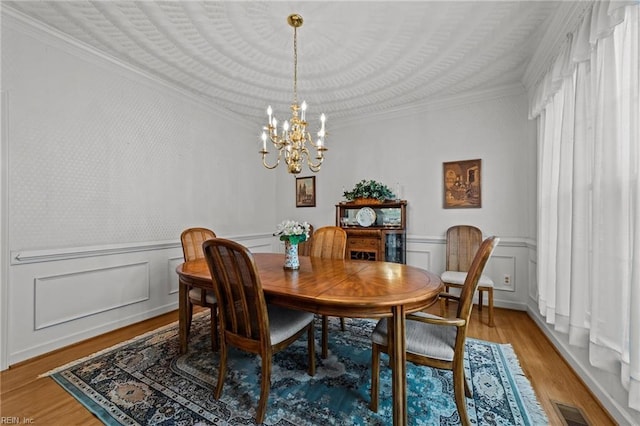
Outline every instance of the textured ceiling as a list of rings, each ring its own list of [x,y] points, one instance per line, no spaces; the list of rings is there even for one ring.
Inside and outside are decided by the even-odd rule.
[[[298,31],[298,98],[309,103],[309,118],[324,112],[330,118],[349,118],[401,108],[407,105],[442,100],[463,94],[521,83],[528,63],[559,5],[559,1],[522,1],[306,2],[224,2],[206,1],[162,2],[140,1],[2,1],[6,5],[107,54],[253,121],[264,121],[266,105],[271,104],[279,117],[288,115],[293,93],[293,30],[285,20],[290,13],[300,13],[305,23]]]

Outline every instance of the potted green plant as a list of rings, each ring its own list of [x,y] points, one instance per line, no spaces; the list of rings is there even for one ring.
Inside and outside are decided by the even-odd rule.
[[[354,188],[350,191],[344,191],[343,196],[348,200],[357,203],[381,203],[389,199],[394,199],[396,198],[393,192],[385,185],[374,180],[362,180],[356,184]]]

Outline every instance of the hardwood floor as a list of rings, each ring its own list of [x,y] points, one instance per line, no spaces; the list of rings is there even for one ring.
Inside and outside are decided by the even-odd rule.
[[[495,308],[495,327],[487,327],[488,317],[486,306],[482,312],[482,318],[480,322],[480,313],[474,305],[468,337],[501,343],[510,343],[513,347],[524,373],[531,383],[538,399],[545,411],[551,425],[561,425],[565,424],[554,408],[552,401],[580,408],[588,424],[601,426],[617,424],[609,415],[576,374],[555,349],[544,334],[526,312]],[[453,309],[454,304],[448,308]]]
[[[54,368],[177,320],[177,311],[82,342],[13,366],[0,374],[0,417],[18,417],[20,424],[31,423],[37,425],[101,425],[102,423],[50,378],[37,378],[42,374]],[[532,384],[538,399],[542,405],[552,425],[563,425],[551,401],[555,401],[580,408],[590,425],[616,425],[580,380],[569,367],[526,313],[518,311],[495,309],[495,328],[487,327],[487,309],[483,310],[481,323],[479,313],[474,307],[470,329],[470,337],[502,343],[512,343],[523,369]]]

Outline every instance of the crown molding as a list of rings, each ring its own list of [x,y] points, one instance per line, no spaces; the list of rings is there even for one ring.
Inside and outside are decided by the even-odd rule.
[[[405,105],[391,110],[354,117],[341,120],[337,119],[332,125],[333,129],[342,128],[355,124],[366,124],[376,122],[380,120],[396,119],[405,117],[410,114],[418,114],[426,112],[458,107],[471,104],[513,96],[522,95],[526,94],[525,87],[519,83],[510,85],[500,86],[484,90],[472,91],[462,94],[434,100],[429,100],[422,102]]]
[[[205,97],[200,96],[168,82],[150,73],[132,65],[61,32],[54,28],[30,17],[8,5],[2,5],[1,13],[2,19],[2,24],[66,52],[96,65],[109,67],[120,74],[128,78],[133,78],[156,89],[161,88],[173,95],[177,95],[186,101],[198,107],[203,108],[243,127],[251,128],[247,122],[246,118],[215,104]]]
[[[586,10],[592,7],[595,0],[584,0],[580,1],[562,1],[550,21],[543,33],[543,35],[530,60],[527,66],[522,80],[527,90],[530,90],[544,75],[549,70],[560,51],[563,44],[567,42],[568,35],[576,30]]]

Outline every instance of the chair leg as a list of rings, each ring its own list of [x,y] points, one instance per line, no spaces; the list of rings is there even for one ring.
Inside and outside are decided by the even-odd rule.
[[[447,299],[445,298],[440,298],[440,316],[442,317],[446,317],[447,315]]]
[[[445,293],[449,293],[449,285],[445,284],[444,285],[444,291]],[[444,301],[445,306],[448,306],[449,302],[449,300],[447,299],[443,299]]]
[[[211,342],[212,352],[216,352],[218,348],[218,338],[217,315],[217,305],[215,305],[210,307],[210,313],[211,325],[210,323],[211,331],[210,329]]]
[[[473,396],[472,388],[471,388],[467,379],[465,375],[464,381],[464,385],[465,393],[466,397],[470,398],[474,397]]]
[[[325,314],[322,317],[322,351],[321,355],[324,360],[328,357],[328,318]]]
[[[308,369],[308,373],[310,376],[314,376],[316,371],[315,358],[315,344],[314,323],[312,322],[308,327],[308,362],[309,364]]]
[[[480,289],[478,291],[478,311],[480,312],[482,311],[483,301],[483,291],[484,290]]]
[[[270,388],[270,380],[272,357],[271,353],[262,355],[261,389],[260,397],[256,414],[256,423],[259,424],[263,423],[266,412],[267,405]]]
[[[341,329],[343,331],[345,331],[345,321],[343,317],[340,317]]]
[[[187,335],[188,336],[189,334],[192,321],[193,309],[193,305],[191,301],[187,299],[186,323]]]
[[[221,397],[222,391],[226,374],[227,362],[227,347],[223,337],[220,342],[220,356],[219,365],[218,378],[217,385],[215,390],[214,397],[217,400]]]
[[[493,288],[491,287],[489,288],[488,289],[488,296],[489,316],[489,324],[490,328],[495,326],[494,321],[494,314],[493,310],[494,306],[493,293]]]
[[[377,344],[373,343],[372,346],[371,378],[371,385],[370,408],[372,411],[377,412],[378,410],[379,388],[379,368],[380,350]]]
[[[456,404],[460,419],[461,424],[466,426],[470,424],[466,408],[465,389],[467,386],[465,376],[464,378],[463,360],[461,360],[454,364],[453,373],[453,384]]]

